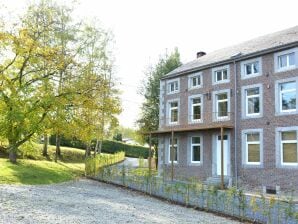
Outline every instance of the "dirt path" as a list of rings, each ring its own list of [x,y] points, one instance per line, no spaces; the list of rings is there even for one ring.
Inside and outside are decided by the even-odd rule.
[[[0,224],[17,223],[105,223],[109,224],[118,223],[166,223],[170,224],[177,223],[181,224],[188,223],[239,223],[234,221],[208,213],[196,211],[192,209],[170,204],[141,194],[90,180],[82,179],[78,181],[52,185],[26,186],[4,185],[0,185]]]

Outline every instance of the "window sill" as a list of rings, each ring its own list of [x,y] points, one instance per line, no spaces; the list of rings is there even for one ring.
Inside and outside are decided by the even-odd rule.
[[[172,92],[167,92],[167,95],[171,95],[179,93],[179,91],[176,91]]]
[[[187,165],[192,166],[202,166],[202,162],[191,162]]]
[[[258,114],[254,115],[246,115],[242,116],[242,119],[250,119],[261,118],[264,116],[261,114]]]
[[[241,74],[241,80],[244,80],[257,77],[262,76],[262,74],[261,73],[258,73],[249,75],[243,74]]]
[[[276,69],[275,73],[279,73],[288,71],[292,70],[297,69],[297,66],[289,66],[291,67],[281,68]]]
[[[294,115],[298,114],[298,113],[297,109],[296,111],[281,112],[276,112],[275,115],[276,116],[293,115]]]
[[[241,167],[246,168],[264,168],[262,163],[257,163],[259,164],[255,163],[255,164],[250,163],[252,164],[248,163],[245,163],[241,165],[243,166]]]
[[[286,163],[282,163],[284,164],[278,164],[280,165],[276,168],[294,169],[298,169],[298,163],[292,163],[294,164],[287,163],[289,164]]]
[[[202,88],[202,85],[198,85],[200,86],[190,87],[188,89],[189,91],[198,89]]]
[[[230,80],[225,80],[223,81],[213,82],[212,85],[216,85],[221,84],[230,83]]]

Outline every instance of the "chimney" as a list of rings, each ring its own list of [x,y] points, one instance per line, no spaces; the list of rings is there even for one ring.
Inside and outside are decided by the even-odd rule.
[[[200,52],[197,52],[196,56],[198,57],[196,58],[199,58],[205,55],[206,55],[206,53],[202,51],[198,51]]]

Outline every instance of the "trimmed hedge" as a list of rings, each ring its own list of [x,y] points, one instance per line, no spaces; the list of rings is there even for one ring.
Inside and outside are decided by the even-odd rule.
[[[131,157],[140,158],[138,157],[148,158],[149,154],[149,148],[141,146],[131,145],[123,143],[118,141],[104,140],[102,146],[102,152],[111,153],[119,152],[121,151],[125,152],[125,156]],[[80,141],[76,139],[67,139],[63,137],[61,139],[61,146],[71,147],[75,148],[86,149],[85,144]],[[55,146],[56,142],[55,136],[51,136],[50,139],[50,144]],[[92,141],[92,149],[96,148],[95,147],[96,141]]]
[[[116,141],[104,140],[102,146],[102,150],[103,152],[112,153],[122,151],[124,151],[126,156],[131,157],[140,158],[138,157],[148,158],[149,154],[149,148],[141,146],[131,145]]]

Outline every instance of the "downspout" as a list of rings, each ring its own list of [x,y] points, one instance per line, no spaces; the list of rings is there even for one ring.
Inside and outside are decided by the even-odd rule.
[[[234,118],[235,122],[234,135],[234,149],[235,171],[235,182],[236,190],[238,187],[238,175],[237,152],[237,133],[238,129],[237,116],[238,116],[237,111],[237,76],[237,65],[235,59],[234,61],[234,76],[235,74],[234,83]]]

